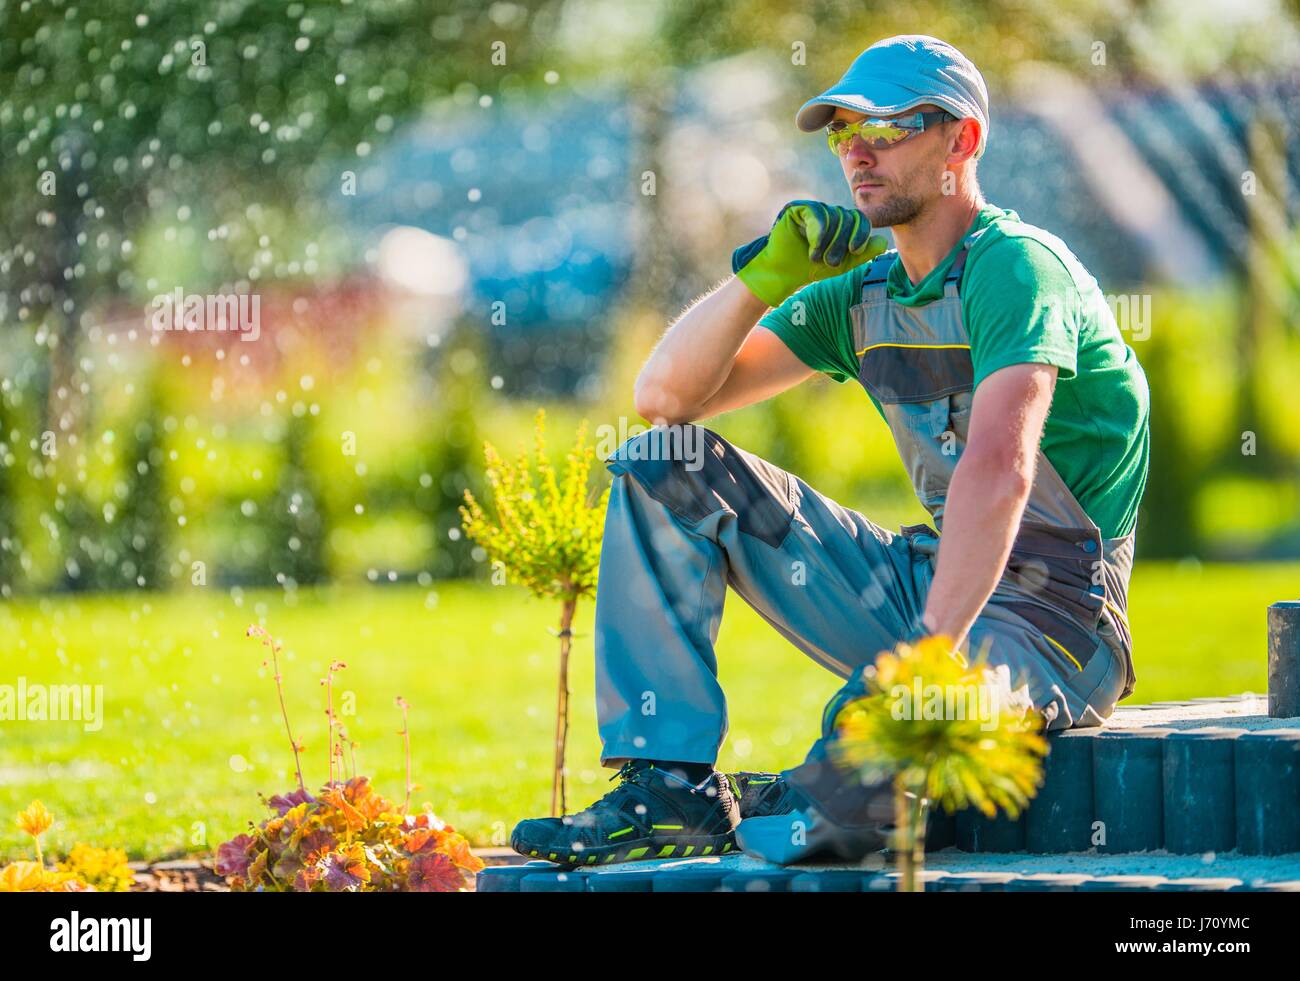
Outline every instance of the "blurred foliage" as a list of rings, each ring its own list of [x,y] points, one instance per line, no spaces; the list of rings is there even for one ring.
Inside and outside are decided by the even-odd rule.
[[[408,331],[404,313],[352,304],[351,279],[364,261],[364,240],[342,217],[343,183],[431,108],[473,111],[497,104],[537,108],[543,121],[555,95],[621,99],[632,130],[628,182],[659,173],[657,194],[635,193],[635,265],[617,305],[600,313],[612,346],[592,402],[548,401],[552,419],[564,427],[584,413],[618,430],[640,423],[631,406],[631,379],[682,295],[702,287],[697,253],[678,246],[669,215],[676,194],[665,148],[684,109],[729,94],[708,72],[734,58],[757,62],[786,110],[835,79],[864,46],[888,34],[921,32],[951,38],[983,68],[998,103],[1026,62],[1050,61],[1117,93],[1139,87],[1175,96],[1186,82],[1294,63],[1295,0],[1280,13],[1218,18],[1214,32],[1171,0],[1085,0],[1066,9],[1045,0],[998,0],[962,5],[934,0],[883,10],[852,0],[645,0],[543,0],[481,4],[468,0],[230,0],[219,5],[32,2],[0,4],[0,233],[0,594],[41,588],[102,589],[189,583],[195,561],[223,585],[364,575],[375,581],[473,575],[487,553],[458,532],[463,491],[483,492],[476,447],[526,431],[536,402],[511,402],[511,363],[548,365],[571,340],[493,336],[470,309],[449,333]],[[1159,288],[1151,340],[1133,342],[1152,380],[1153,466],[1138,537],[1141,555],[1235,554],[1300,538],[1295,513],[1300,434],[1288,417],[1299,354],[1290,310],[1262,309],[1244,325],[1241,293],[1179,294]],[[761,405],[705,423],[887,527],[923,520],[886,430],[857,388],[817,380]],[[295,317],[270,313],[263,343],[225,350],[139,333],[144,302],[181,282],[190,290],[276,291]],[[1300,237],[1291,237],[1276,264],[1294,302],[1300,277]],[[1242,430],[1257,434],[1257,456],[1242,454]],[[357,439],[356,457],[337,451],[345,431]],[[725,235],[726,221],[701,215],[700,224]]]
[[[308,457],[316,425],[314,417],[305,412],[291,415],[286,424],[281,445],[284,456],[279,472],[276,494],[271,505],[272,525],[271,540],[272,546],[271,569],[276,581],[292,587],[299,585],[313,585],[325,580],[327,573],[324,552],[328,532],[318,471]]]

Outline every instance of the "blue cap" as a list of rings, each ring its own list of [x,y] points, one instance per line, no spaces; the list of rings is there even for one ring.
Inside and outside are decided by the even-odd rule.
[[[871,115],[894,115],[927,103],[939,106],[959,118],[976,118],[980,123],[981,136],[975,157],[981,156],[986,146],[989,121],[987,88],[978,68],[953,46],[936,38],[924,35],[902,35],[881,40],[861,53],[837,83],[800,108],[795,122],[805,133],[817,130],[830,123],[835,105]]]

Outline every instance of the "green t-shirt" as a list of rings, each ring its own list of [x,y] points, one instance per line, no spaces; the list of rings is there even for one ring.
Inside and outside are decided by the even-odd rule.
[[[970,339],[975,386],[994,371],[1016,363],[1044,363],[1058,367],[1057,385],[1041,444],[1046,456],[1105,537],[1122,537],[1133,529],[1147,474],[1149,393],[1145,376],[1132,349],[1126,344],[1097,283],[1060,239],[1019,219],[1015,212],[985,205],[966,234],[987,228],[969,250],[960,290],[964,323]],[[850,308],[859,303],[868,263],[839,276],[808,284],[758,322],[775,333],[804,363],[842,383],[858,375],[859,359],[854,350]],[[920,284],[912,284],[901,261],[894,262],[886,282],[889,298],[905,306],[922,306],[942,296],[944,280],[961,247],[961,241]]]

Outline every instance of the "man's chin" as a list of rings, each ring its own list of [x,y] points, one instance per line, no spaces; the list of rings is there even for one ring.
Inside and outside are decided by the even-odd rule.
[[[884,228],[906,224],[915,220],[919,214],[921,209],[913,202],[888,201],[873,203],[863,202],[863,195],[858,194],[857,208],[868,220],[873,228]]]

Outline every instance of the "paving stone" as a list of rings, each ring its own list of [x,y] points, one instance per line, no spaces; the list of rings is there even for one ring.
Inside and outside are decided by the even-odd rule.
[[[1182,878],[1168,880],[1160,886],[1161,891],[1229,891],[1241,885],[1243,880],[1232,878]]]
[[[1237,848],[1241,853],[1251,855],[1273,855],[1300,851],[1300,729],[1270,729],[1243,734],[1234,743]]]
[[[1097,845],[1098,852],[1109,854],[1161,849],[1163,840],[1163,741],[1172,730],[1161,728],[1102,731],[1096,738],[1093,747],[1094,820],[1102,823],[1105,840]]]
[[[1163,839],[1166,850],[1177,854],[1191,854],[1232,850],[1236,843],[1236,803],[1234,773],[1234,740],[1243,734],[1242,730],[1223,727],[1208,727],[1171,733],[1164,742],[1163,771]]]
[[[808,871],[795,875],[790,884],[789,892],[862,892],[865,881],[871,873],[866,873],[848,870],[827,870],[823,871]]]
[[[978,872],[945,873],[935,881],[936,891],[943,892],[999,892],[1006,891],[1008,883],[1020,877],[1013,873]]]
[[[623,871],[613,870],[602,870],[589,876],[587,885],[590,892],[652,892],[654,880],[657,873],[652,869]]]
[[[519,892],[522,878],[529,875],[556,870],[556,866],[549,862],[535,862],[520,865],[489,867],[478,873],[476,881],[476,891],[481,892]]]
[[[1093,748],[1095,737],[1088,729],[1064,730],[1048,738],[1049,752],[1044,761],[1044,780],[1025,815],[1025,850],[1035,853],[1048,854],[1086,850],[1091,847],[1094,796],[1093,781]]]
[[[1024,814],[1014,821],[1000,812],[996,818],[989,819],[971,807],[956,813],[956,848],[968,852],[1017,852],[1025,850],[1025,825]]]
[[[1072,892],[1077,891],[1081,883],[1088,880],[1089,876],[1080,874],[1036,873],[1027,875],[1019,875],[1007,883],[1006,890],[1010,892],[1033,891],[1055,891]]]
[[[519,893],[537,892],[587,892],[587,874],[567,871],[556,872],[536,872],[520,877]]]
[[[721,881],[721,892],[789,892],[792,881],[800,873],[791,869],[775,869],[749,872],[735,872],[725,876]]]
[[[1159,876],[1127,875],[1117,875],[1090,878],[1079,884],[1078,891],[1083,892],[1107,891],[1132,892],[1142,892],[1153,891],[1169,880]]]
[[[653,879],[653,892],[710,892],[719,891],[723,880],[731,872],[711,866],[694,869],[666,869],[658,873]]]

